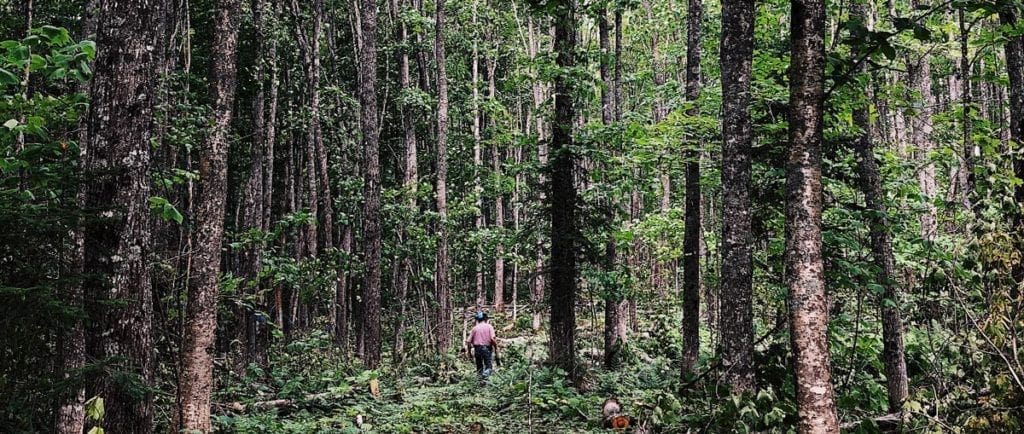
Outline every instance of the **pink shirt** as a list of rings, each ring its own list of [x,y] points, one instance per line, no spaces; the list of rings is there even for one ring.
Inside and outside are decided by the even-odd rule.
[[[489,346],[492,342],[496,340],[495,330],[488,322],[480,322],[475,325],[470,334],[468,341],[471,345],[476,345]]]

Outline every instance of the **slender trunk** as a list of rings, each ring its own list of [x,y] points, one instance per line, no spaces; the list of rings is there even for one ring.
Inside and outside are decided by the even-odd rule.
[[[497,183],[497,190],[495,194],[495,227],[498,239],[495,249],[494,276],[494,309],[499,312],[503,311],[504,307],[505,273],[505,247],[502,238],[504,233],[505,217],[505,209],[502,183],[501,179],[503,175],[502,166],[502,155],[496,139],[492,137],[492,165]],[[491,58],[487,62],[488,86],[488,96],[490,104],[496,104],[496,84],[495,79],[496,59]],[[490,126],[492,130],[496,130],[496,125],[493,115],[490,119]]]
[[[481,184],[480,173],[483,166],[482,155],[481,114],[479,98],[479,60],[477,42],[474,40],[472,56],[472,99],[473,121],[472,131],[474,140],[473,155],[474,191],[476,207],[474,214],[474,223],[477,234],[483,232],[483,189]],[[482,248],[478,245],[476,249],[476,284],[477,304],[478,308],[487,302],[484,289],[484,270]],[[476,9],[474,7],[473,22],[476,23]]]
[[[181,353],[181,369],[178,380],[179,430],[206,432],[211,431],[210,400],[213,389],[213,346],[217,324],[217,305],[221,265],[221,254],[227,186],[229,136],[235,90],[236,74],[235,56],[237,51],[241,0],[217,0],[213,47],[213,56],[221,61],[212,63],[210,92],[214,97],[212,127],[210,135],[200,155],[200,190],[198,208],[195,220],[197,229],[195,258],[196,270],[189,288],[185,335]]]
[[[621,363],[621,350],[625,339],[624,332],[625,326],[622,311],[622,298],[620,293],[617,291],[604,296],[604,364],[607,369],[616,369]],[[610,72],[611,54],[607,6],[599,12],[598,23],[600,54],[599,71],[603,86],[601,90],[602,118],[603,125],[607,127],[614,123],[616,117],[615,84]],[[614,234],[610,234],[605,244],[605,255],[603,267],[604,271],[611,273],[615,272],[618,265],[617,243]],[[617,216],[620,204],[614,204]],[[613,215],[610,224],[618,223]]]
[[[722,4],[722,34],[721,47],[723,139],[722,158],[723,219],[722,238],[722,263],[729,265],[721,269],[721,297],[730,301],[720,308],[721,355],[726,372],[726,380],[735,392],[745,392],[754,390],[752,287],[751,176],[752,125],[749,109],[753,44],[754,2],[749,0],[725,0]]]
[[[975,179],[974,168],[975,149],[972,138],[972,115],[973,105],[971,87],[971,80],[972,76],[968,50],[969,34],[966,26],[964,8],[959,8],[958,13],[958,24],[960,32],[960,53],[959,78],[961,87],[962,111],[962,160],[961,177],[963,185],[960,192],[962,201],[967,208],[973,208]]]
[[[931,152],[935,149],[932,140],[932,116],[935,100],[931,87],[932,81],[930,63],[930,57],[926,54],[921,54],[915,63],[908,64],[908,79],[915,94],[913,109],[904,114],[909,118],[911,130],[911,140],[915,148],[915,156],[923,165],[918,174],[918,182],[921,195],[925,201],[925,212],[919,216],[921,237],[926,240],[934,240],[937,234],[937,210],[934,204],[937,188],[935,165],[931,161]]]
[[[403,174],[403,186],[406,190],[409,212],[418,214],[417,200],[418,168],[418,155],[414,107],[401,106],[405,149],[405,168]],[[412,271],[412,259],[408,254],[400,258],[400,269],[398,278],[399,304],[398,322],[396,326],[393,353],[396,360],[401,360],[404,352],[404,340],[405,318],[407,310],[409,282]],[[411,89],[410,58],[407,51],[403,51],[399,57],[401,88],[407,92]],[[403,21],[398,28],[398,37],[399,43],[404,45],[408,39],[408,29]],[[391,0],[392,8],[396,17],[401,17],[399,0]],[[409,235],[403,231],[401,235],[406,240]]]
[[[790,314],[791,338],[795,362],[796,392],[799,419],[798,430],[802,433],[838,433],[839,429],[831,379],[831,364],[827,341],[828,312],[822,251],[822,190],[821,149],[823,122],[825,57],[824,42],[825,8],[823,0],[794,0],[792,4],[790,90],[789,154],[787,164],[786,202],[785,279],[789,290],[788,303]]]
[[[436,61],[436,82],[438,99],[437,106],[437,172],[436,203],[439,219],[437,230],[438,236],[438,247],[435,278],[435,299],[437,304],[435,331],[437,348],[438,353],[448,352],[452,346],[451,295],[449,285],[449,276],[450,260],[448,250],[448,225],[447,195],[448,161],[447,137],[448,133],[448,80],[446,70],[445,41],[445,0],[436,0],[434,49]]]
[[[152,396],[148,391],[154,384],[153,341],[151,335],[153,308],[151,282],[147,260],[150,243],[149,212],[150,174],[149,140],[152,132],[154,93],[159,60],[155,50],[148,50],[159,38],[163,1],[102,2],[96,43],[101,48],[95,61],[88,121],[88,152],[84,167],[88,182],[85,188],[83,208],[92,216],[84,225],[84,276],[92,276],[83,283],[84,291],[94,300],[87,305],[92,322],[93,359],[113,362],[95,382],[96,387],[92,394],[102,396],[107,403],[103,426],[110,432],[150,432],[153,420]],[[147,392],[137,393],[141,385]],[[125,21],[135,25],[124,26]]]
[[[692,374],[699,358],[700,343],[699,328],[701,280],[700,265],[701,225],[700,143],[688,143],[689,149],[685,152],[686,164],[683,259],[683,355],[682,372],[684,376]],[[703,7],[702,0],[688,0],[687,30],[686,98],[693,106],[688,111],[689,116],[698,116],[697,101],[700,95],[700,68]]]
[[[550,360],[567,373],[572,380],[577,378],[575,305],[577,293],[576,239],[576,211],[578,196],[574,183],[573,122],[575,114],[572,83],[566,74],[559,74],[555,82],[555,119],[551,143],[552,157],[550,198],[551,214],[551,267]],[[554,41],[558,67],[565,71],[571,70],[575,65],[576,33],[575,8],[573,2],[566,0],[557,4],[554,11],[555,29]]]
[[[879,268],[878,281],[885,289],[881,295],[880,305],[883,334],[883,360],[885,367],[890,412],[899,412],[908,394],[908,379],[905,358],[902,318],[899,307],[900,299],[899,287],[895,280],[896,276],[895,261],[890,235],[890,228],[879,166],[875,160],[868,106],[871,97],[866,97],[864,102],[853,111],[854,123],[861,131],[854,143],[857,157],[860,182],[868,211],[872,253],[874,261]],[[866,20],[865,5],[855,5],[851,7],[851,14]],[[866,67],[860,66],[858,73],[864,74]]]
[[[1009,107],[1010,117],[1009,139],[1016,143],[1024,143],[1024,36],[1018,34],[1008,38],[1004,47],[1004,51],[1009,79]],[[1016,285],[1011,285],[1010,297],[1016,303],[1020,302],[1020,286],[1024,279],[1024,266],[1018,262],[1013,265],[1012,274]],[[1000,21],[1004,26],[1017,27],[1021,25],[1018,12],[1008,6],[999,12]],[[1013,172],[1015,177],[1024,179],[1024,160],[1019,157],[1013,158]],[[1012,214],[1012,222],[1014,229],[1019,231],[1024,225],[1024,217],[1019,210]],[[1018,206],[1024,202],[1024,186],[1018,184],[1015,188],[1014,196],[1015,202]],[[1017,251],[1024,251],[1024,243],[1018,239],[1017,246]]]
[[[380,209],[381,205],[381,178],[379,160],[378,121],[378,111],[376,90],[377,78],[377,5],[375,0],[361,0],[360,14],[362,35],[359,56],[359,98],[361,110],[361,127],[363,150],[364,199],[363,212],[363,232],[364,278],[362,307],[363,362],[370,369],[376,369],[381,361],[381,252],[382,242]]]
[[[83,319],[75,319],[61,331],[59,349],[59,368],[63,379],[68,380],[86,365],[85,325]],[[84,409],[85,395],[85,387],[75,381],[68,381],[72,386],[61,395],[57,405],[54,432],[60,434],[79,434],[84,431],[85,415]],[[80,222],[76,227],[73,236],[74,246],[71,271],[73,275],[82,275],[85,258],[83,229]],[[85,7],[81,34],[83,38],[91,38],[96,31],[97,23],[96,15],[100,0],[89,0]],[[84,289],[81,283],[75,282],[69,286],[65,303],[68,308],[81,310],[85,309]],[[83,162],[87,161],[88,138],[87,115],[79,119],[79,146],[80,150],[79,161]],[[80,209],[84,209],[85,201],[85,188],[79,187],[76,196],[76,203]],[[84,83],[79,86],[79,93],[89,95],[91,85]]]
[[[542,305],[546,284],[547,271],[545,267],[543,242],[538,240],[536,250],[535,268],[536,275],[531,283],[532,329],[537,332],[541,326]],[[536,129],[538,149],[538,161],[541,168],[546,168],[548,161],[548,152],[545,134],[545,125],[541,111],[543,103],[543,92],[538,71],[534,71],[534,82],[532,88],[534,119],[536,123]],[[531,61],[535,61],[539,50],[539,35],[532,17],[528,19],[528,50]],[[546,201],[546,187],[542,187],[539,194],[539,200]],[[546,181],[542,169],[538,182],[543,185]]]

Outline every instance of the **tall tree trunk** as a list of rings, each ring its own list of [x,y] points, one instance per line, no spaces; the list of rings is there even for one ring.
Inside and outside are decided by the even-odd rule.
[[[447,137],[448,133],[448,80],[446,70],[445,41],[445,0],[436,0],[434,51],[435,55],[437,80],[437,132],[436,203],[439,219],[437,231],[438,235],[438,248],[436,262],[435,285],[435,299],[437,303],[435,331],[437,351],[442,354],[452,348],[452,322],[451,295],[449,285],[449,277],[450,260],[449,255],[447,195],[448,161]]]
[[[88,152],[85,163],[86,180],[83,206],[90,216],[84,227],[84,274],[91,277],[84,283],[84,290],[94,301],[87,305],[93,326],[90,330],[94,359],[113,362],[98,380],[92,394],[104,397],[106,404],[104,427],[111,432],[149,432],[153,421],[152,395],[148,392],[138,393],[139,387],[153,387],[155,365],[152,350],[151,323],[153,304],[147,257],[150,243],[149,215],[150,167],[149,141],[152,129],[158,57],[149,47],[156,46],[164,3],[160,0],[144,1],[107,1],[101,3],[97,33],[98,56],[95,60],[88,123]]]
[[[536,275],[531,283],[532,329],[537,332],[541,326],[541,318],[544,295],[548,273],[545,269],[543,241],[538,241],[536,248]],[[534,119],[536,123],[536,129],[538,148],[538,163],[542,168],[546,168],[548,161],[548,149],[545,136],[545,126],[541,111],[543,103],[543,91],[538,71],[535,70],[532,88]],[[539,50],[539,34],[531,16],[528,20],[528,50],[531,61],[536,61]],[[540,201],[546,200],[546,187],[542,187],[539,196]],[[539,179],[540,184],[547,182],[542,170]]]
[[[377,6],[376,0],[361,0],[360,14],[362,35],[359,54],[359,98],[361,110],[361,129],[363,145],[364,196],[363,215],[363,249],[365,269],[363,291],[362,332],[364,339],[363,361],[368,368],[375,369],[381,362],[381,253],[382,241],[380,208],[381,204],[381,178],[379,160],[379,152],[376,84],[377,80]]]
[[[196,270],[189,288],[185,334],[181,354],[181,368],[178,381],[179,430],[205,432],[211,431],[210,400],[213,389],[213,346],[217,324],[217,305],[221,266],[221,256],[227,184],[229,137],[236,82],[236,58],[241,0],[218,0],[216,4],[213,56],[220,61],[212,63],[210,93],[214,96],[212,129],[200,156],[200,187],[199,202],[195,222],[197,229],[195,258]]]
[[[878,281],[885,289],[881,296],[880,305],[883,334],[883,361],[885,365],[889,406],[890,412],[899,412],[908,394],[908,379],[906,366],[902,319],[899,306],[900,300],[900,293],[896,278],[895,260],[890,235],[890,228],[879,166],[875,160],[868,106],[871,97],[866,97],[862,103],[854,109],[853,118],[855,125],[861,130],[853,145],[857,156],[860,182],[869,214],[869,225],[872,253],[874,261],[879,268]],[[851,15],[867,20],[867,12],[864,5],[851,5]],[[858,74],[864,74],[866,68],[862,65],[859,69]]]
[[[683,353],[682,372],[684,376],[692,373],[698,361],[700,347],[699,328],[701,280],[700,261],[701,227],[700,143],[689,143],[690,148],[685,152],[686,164],[683,258]],[[698,116],[697,100],[700,95],[701,77],[700,72],[703,7],[702,0],[688,0],[687,29],[686,92],[686,100],[694,105],[688,111],[689,116]]]
[[[250,150],[250,161],[248,178],[245,183],[244,200],[243,231],[254,230],[263,231],[268,225],[264,222],[266,206],[263,201],[267,197],[265,189],[272,189],[272,185],[266,185],[267,176],[266,171],[268,145],[273,139],[268,136],[273,127],[269,125],[273,120],[268,121],[266,114],[267,103],[266,88],[268,77],[273,80],[272,71],[268,70],[267,24],[268,2],[264,0],[257,0],[252,3],[253,22],[259,52],[253,77],[257,90],[252,102],[253,106],[252,115],[253,139]],[[256,338],[258,324],[253,317],[254,312],[249,307],[239,307],[237,311],[239,326],[237,333],[242,343],[241,353],[235,366],[243,367],[249,362],[256,360],[257,343]],[[239,274],[246,279],[244,293],[248,296],[259,294],[261,285],[259,278],[261,267],[263,248],[263,242],[256,242],[241,251],[239,262]]]
[[[405,166],[403,174],[403,186],[406,191],[408,212],[418,213],[417,200],[418,170],[418,154],[414,108],[403,104],[401,107],[405,149]],[[396,360],[401,360],[404,356],[404,333],[409,281],[412,274],[412,258],[407,254],[403,254],[400,260],[400,267],[398,283],[399,299],[399,313],[395,333],[393,353]],[[400,73],[400,81],[403,91],[408,92],[412,87],[410,71],[410,60],[409,53],[403,50],[399,57]],[[404,45],[408,39],[408,29],[403,21],[398,27],[398,39],[400,44]],[[400,0],[391,0],[392,8],[396,17],[401,17]],[[401,236],[407,239],[410,234],[403,232]]]
[[[935,145],[932,141],[932,116],[935,100],[931,87],[932,81],[930,63],[930,58],[926,52],[917,57],[917,61],[908,65],[908,78],[911,88],[916,94],[913,99],[913,109],[904,114],[909,117],[911,132],[911,139],[915,148],[915,156],[923,165],[918,174],[918,181],[920,192],[926,202],[925,211],[919,216],[921,235],[924,240],[933,240],[937,235],[937,209],[933,202],[937,193],[936,170],[935,165],[929,161]]]
[[[503,187],[502,153],[499,147],[497,138],[491,137],[492,147],[491,151],[492,157],[492,166],[496,180],[495,205],[495,219],[494,224],[498,237],[495,249],[494,270],[494,309],[499,312],[504,310],[505,273],[505,248],[504,243],[505,209]],[[497,104],[495,73],[497,58],[487,59],[488,89],[489,104]],[[496,123],[492,115],[489,122],[491,130],[496,130]]]
[[[575,157],[572,148],[573,144],[574,104],[573,86],[567,74],[575,65],[576,35],[575,6],[571,0],[563,0],[555,5],[554,13],[555,27],[554,44],[558,67],[567,73],[559,74],[555,81],[555,118],[551,143],[552,158],[550,207],[551,211],[551,266],[550,359],[573,379],[577,378],[575,306],[577,287],[576,244],[577,231],[576,222],[577,193],[574,182]]]
[[[75,373],[86,365],[85,324],[82,319],[75,319],[60,332],[59,339],[59,368],[63,379],[68,380]],[[54,432],[58,434],[79,434],[83,432],[85,420],[84,404],[85,400],[85,387],[71,380],[72,386],[61,395],[57,405]],[[84,263],[84,233],[80,224],[76,228],[73,235],[74,247],[73,253],[72,274],[82,276]],[[82,38],[91,38],[96,31],[99,0],[89,0],[85,7],[81,33]],[[80,281],[69,285],[65,303],[68,308],[85,310],[84,289]],[[88,146],[88,119],[86,115],[79,120],[79,135],[80,161],[87,162]],[[85,203],[85,188],[79,188],[76,195],[76,202],[79,208],[84,209]],[[82,83],[78,91],[88,96],[90,90],[90,83]]]
[[[722,162],[723,213],[722,244],[722,263],[730,265],[721,269],[721,296],[730,301],[721,306],[719,319],[721,332],[721,355],[726,372],[726,380],[735,393],[751,391],[755,388],[753,364],[753,336],[752,289],[751,174],[752,124],[749,109],[753,44],[754,2],[750,0],[725,0],[722,4],[722,31],[721,48],[723,137]]]
[[[474,212],[474,221],[476,232],[481,234],[484,226],[483,217],[483,190],[480,175],[483,166],[482,155],[482,136],[481,132],[482,122],[482,114],[479,99],[479,67],[478,42],[474,40],[472,55],[472,99],[473,121],[472,131],[474,140],[473,155],[474,190],[476,208]],[[476,245],[476,303],[478,308],[486,303],[486,297],[484,287],[484,267],[482,246]],[[477,15],[474,7],[473,16],[473,23],[476,24]]]
[[[790,314],[791,339],[795,361],[796,393],[799,419],[798,431],[802,433],[838,433],[839,429],[830,371],[831,367],[827,336],[829,314],[825,290],[824,265],[822,255],[822,194],[821,149],[823,123],[825,54],[824,43],[825,9],[823,0],[792,0],[791,42],[789,152],[787,164],[786,202],[785,279],[789,290],[788,303]]]
[[[606,127],[610,126],[615,120],[614,84],[611,75],[609,66],[611,53],[607,5],[599,11],[598,24],[600,53],[599,70],[603,87],[601,88],[602,124]],[[619,366],[621,356],[622,340],[619,332],[624,326],[620,296],[616,292],[604,296],[604,366],[608,369],[613,369]],[[614,234],[609,234],[606,244],[605,255],[603,267],[605,272],[613,273],[617,266],[617,247]],[[610,218],[613,225],[616,221],[614,216]]]
[[[1004,47],[1004,51],[1009,79],[1009,100],[1010,122],[1009,135],[1010,140],[1016,143],[1024,143],[1024,36],[1018,34],[1008,38]],[[1010,296],[1015,303],[1020,303],[1020,286],[1024,281],[1024,265],[1018,262],[1013,265],[1012,272],[1015,284],[1011,286]],[[1021,25],[1018,11],[1007,6],[999,12],[1000,21],[1004,26],[1017,27]],[[1017,156],[1013,161],[1013,171],[1016,178],[1024,179],[1024,160]],[[1024,216],[1021,211],[1017,210],[1012,217],[1013,230],[1021,231],[1024,226]],[[1014,195],[1015,203],[1019,206],[1024,203],[1024,186],[1016,185]],[[1017,236],[1017,251],[1024,251],[1024,243]]]
[[[958,13],[958,24],[960,32],[960,48],[959,81],[961,86],[962,114],[961,126],[962,132],[962,160],[961,177],[963,185],[960,192],[963,203],[969,208],[973,208],[975,179],[974,168],[975,147],[972,138],[972,120],[973,100],[971,86],[972,74],[968,51],[969,33],[966,25],[964,8],[959,8]]]

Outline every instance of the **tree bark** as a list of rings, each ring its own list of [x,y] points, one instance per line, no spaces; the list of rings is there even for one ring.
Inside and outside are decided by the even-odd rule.
[[[701,223],[700,143],[690,143],[688,150],[684,153],[686,158],[683,263],[683,347],[682,372],[684,376],[692,374],[699,358],[700,343],[699,328],[701,280],[700,263]],[[686,113],[692,117],[698,116],[697,100],[700,96],[701,74],[700,68],[703,8],[702,0],[688,0],[687,29],[686,90],[686,100],[694,105]]]
[[[536,275],[531,285],[532,323],[532,329],[537,332],[541,326],[542,305],[547,279],[547,270],[543,270],[545,266],[543,241],[538,241],[536,248]],[[538,71],[534,71],[534,81],[532,88],[534,119],[536,123],[536,129],[538,149],[538,162],[541,168],[546,168],[548,161],[548,150],[545,135],[545,125],[541,111],[543,103],[543,91]],[[531,61],[535,61],[539,51],[539,34],[531,16],[528,20],[528,50]],[[542,201],[547,199],[546,187],[541,187],[538,198]],[[541,170],[537,180],[542,184],[546,183],[546,178]]]
[[[754,2],[750,0],[725,0],[722,4],[722,29],[721,50],[723,139],[722,162],[723,216],[722,241],[722,263],[730,265],[721,268],[721,297],[729,301],[720,307],[721,355],[726,372],[726,380],[734,392],[750,392],[756,387],[753,366],[753,335],[752,290],[751,175],[752,124],[749,110],[753,46]]]
[[[575,156],[572,150],[574,118],[575,114],[573,88],[568,72],[575,66],[576,28],[575,9],[572,1],[564,0],[554,6],[555,34],[554,43],[558,66],[562,72],[555,80],[555,118],[551,143],[552,158],[551,169],[551,267],[550,360],[567,373],[572,380],[577,378],[575,306],[577,286],[576,245],[577,232],[576,223],[577,192],[574,181]]]
[[[788,304],[790,316],[791,339],[795,361],[796,393],[798,408],[798,431],[802,433],[838,433],[839,429],[831,379],[827,332],[829,313],[826,299],[822,245],[822,193],[821,148],[823,123],[825,54],[824,43],[825,9],[823,0],[792,0],[791,41],[789,151],[787,166],[786,200],[785,279],[789,289]]]
[[[200,156],[200,194],[195,223],[197,228],[195,258],[196,270],[189,287],[185,332],[181,355],[181,370],[179,374],[178,404],[179,408],[178,430],[205,432],[211,432],[210,409],[210,398],[213,391],[213,346],[217,324],[217,305],[221,266],[221,252],[227,191],[228,152],[230,145],[229,137],[236,83],[236,58],[241,0],[218,0],[216,4],[213,56],[220,61],[212,63],[210,93],[214,96],[212,129]]]
[[[600,54],[599,69],[602,86],[601,90],[602,122],[606,128],[615,122],[615,85],[612,80],[610,68],[611,53],[607,5],[599,11],[598,22]],[[617,292],[605,294],[604,299],[604,366],[608,369],[616,369],[620,364],[623,337],[620,331],[624,329],[621,298]],[[617,267],[617,249],[616,240],[613,233],[608,235],[603,267],[605,272],[614,273]],[[617,223],[613,214],[610,224]],[[619,209],[619,204],[614,204],[615,209]]]
[[[932,116],[935,100],[931,87],[932,82],[930,62],[929,56],[925,53],[920,55],[916,62],[908,65],[908,78],[911,88],[916,94],[912,99],[914,103],[914,108],[905,114],[909,119],[911,130],[911,139],[915,148],[915,156],[923,165],[918,174],[918,181],[920,192],[926,202],[925,211],[919,216],[921,236],[925,240],[933,240],[937,235],[938,226],[937,221],[937,209],[933,202],[937,193],[936,170],[935,165],[930,161],[932,152],[935,147],[932,141]]]
[[[74,319],[72,323],[61,330],[59,337],[59,368],[63,379],[68,380],[86,364],[85,324],[82,319]],[[63,392],[57,404],[54,432],[60,434],[79,434],[83,432],[85,420],[84,404],[86,399],[84,386],[72,381],[73,386]],[[96,31],[99,0],[90,0],[86,3],[82,25],[81,38],[91,38]],[[71,274],[82,275],[84,263],[84,233],[80,224],[76,228],[73,235],[74,247]],[[84,289],[81,282],[74,282],[69,287],[65,302],[68,308],[85,310]],[[83,117],[79,122],[79,135],[80,161],[87,161],[88,150],[87,117]],[[85,209],[85,189],[80,187],[76,194],[76,202],[80,209]],[[90,89],[89,83],[82,83],[79,87],[79,92],[88,96]]]
[[[405,147],[405,167],[403,173],[403,187],[406,191],[408,212],[418,213],[417,198],[418,172],[418,151],[414,108],[403,104],[401,108],[404,143]],[[400,268],[398,282],[399,300],[399,313],[395,333],[393,352],[396,360],[401,360],[404,352],[404,339],[405,319],[408,301],[407,301],[410,277],[412,273],[412,259],[407,253],[400,258]],[[410,69],[410,57],[408,51],[403,50],[399,57],[400,81],[403,92],[409,92],[412,88]],[[409,39],[407,27],[403,20],[397,28],[398,44],[405,45]],[[399,0],[390,0],[396,19],[401,16],[401,5]],[[408,238],[409,234],[403,231],[401,235],[403,239]]]
[[[1024,36],[1018,35],[1008,38],[1004,47],[1004,51],[1009,79],[1009,108],[1010,114],[1009,139],[1017,144],[1024,143]],[[1010,297],[1015,303],[1020,303],[1020,286],[1024,281],[1024,266],[1019,261],[1013,265],[1012,273],[1015,285],[1011,286]],[[1017,27],[1021,25],[1017,11],[1008,6],[999,12],[1000,22],[1005,26]],[[1020,179],[1024,179],[1024,160],[1018,156],[1012,160],[1014,176]],[[1012,215],[1013,230],[1020,231],[1024,226],[1024,216],[1018,208]],[[1024,204],[1024,186],[1016,185],[1014,193],[1015,202],[1018,207]],[[1016,247],[1018,251],[1024,251],[1024,242],[1017,237]]]
[[[875,159],[868,106],[870,99],[866,97],[862,103],[853,110],[853,119],[860,132],[854,143],[858,164],[859,178],[868,211],[872,253],[875,264],[879,267],[878,281],[885,289],[881,295],[880,304],[883,334],[883,361],[885,365],[889,406],[891,412],[899,412],[908,394],[908,382],[903,335],[903,328],[900,307],[900,293],[896,278],[895,260],[890,235],[890,228],[881,177],[878,165]],[[866,23],[867,15],[864,5],[851,5],[851,14],[862,18]],[[866,68],[862,65],[857,73],[866,73]]]
[[[377,4],[375,0],[361,0],[360,12],[362,35],[359,54],[359,98],[361,110],[361,127],[363,150],[364,189],[363,222],[363,249],[365,268],[363,290],[362,331],[364,338],[363,362],[370,369],[376,369],[381,361],[381,253],[382,241],[380,209],[381,205],[381,179],[379,162],[378,111],[376,90],[377,80]]]
[[[483,220],[483,190],[480,177],[480,172],[483,166],[482,153],[482,136],[481,132],[482,122],[482,116],[479,99],[479,67],[478,42],[474,40],[472,55],[472,99],[473,121],[472,131],[474,140],[473,155],[474,190],[476,208],[474,212],[474,220],[475,228],[478,234],[483,232],[484,225]],[[486,303],[486,297],[484,287],[484,266],[482,248],[479,243],[476,247],[476,301],[478,308]],[[477,13],[474,7],[473,22],[476,26]]]
[[[160,0],[124,1],[102,1],[97,36],[98,55],[95,61],[88,122],[89,151],[84,164],[87,182],[84,195],[84,208],[90,217],[84,227],[84,274],[89,277],[82,287],[94,300],[86,306],[94,326],[89,329],[93,359],[111,361],[107,373],[98,378],[92,393],[103,397],[107,403],[104,426],[109,432],[147,432],[151,430],[153,419],[152,396],[148,389],[154,385],[154,365],[151,331],[153,303],[147,259],[150,237],[149,220],[150,166],[149,141],[151,134],[156,70],[159,60],[155,50],[164,3]]]
[[[503,187],[502,152],[498,145],[498,140],[492,137],[492,167],[494,175],[496,189],[495,194],[495,219],[494,223],[497,237],[497,241],[495,249],[494,270],[494,310],[500,312],[504,310],[505,272],[505,248],[504,243],[505,209]],[[488,88],[489,104],[497,104],[495,73],[497,59],[492,58],[487,60]],[[490,126],[492,130],[496,130],[496,123],[493,116],[490,116]]]
[[[450,260],[449,255],[447,195],[448,161],[447,137],[448,133],[448,81],[446,69],[445,42],[445,0],[436,0],[434,53],[436,59],[437,89],[437,172],[436,203],[439,219],[437,231],[438,235],[438,249],[436,261],[435,299],[438,305],[436,311],[435,335],[438,353],[451,351],[452,344],[451,295],[449,285],[449,276]]]

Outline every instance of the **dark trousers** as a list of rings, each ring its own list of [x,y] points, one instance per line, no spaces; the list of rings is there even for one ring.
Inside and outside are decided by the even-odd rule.
[[[478,345],[474,345],[474,357],[478,373],[483,372],[484,369],[491,370],[492,368],[492,354],[490,346]]]

